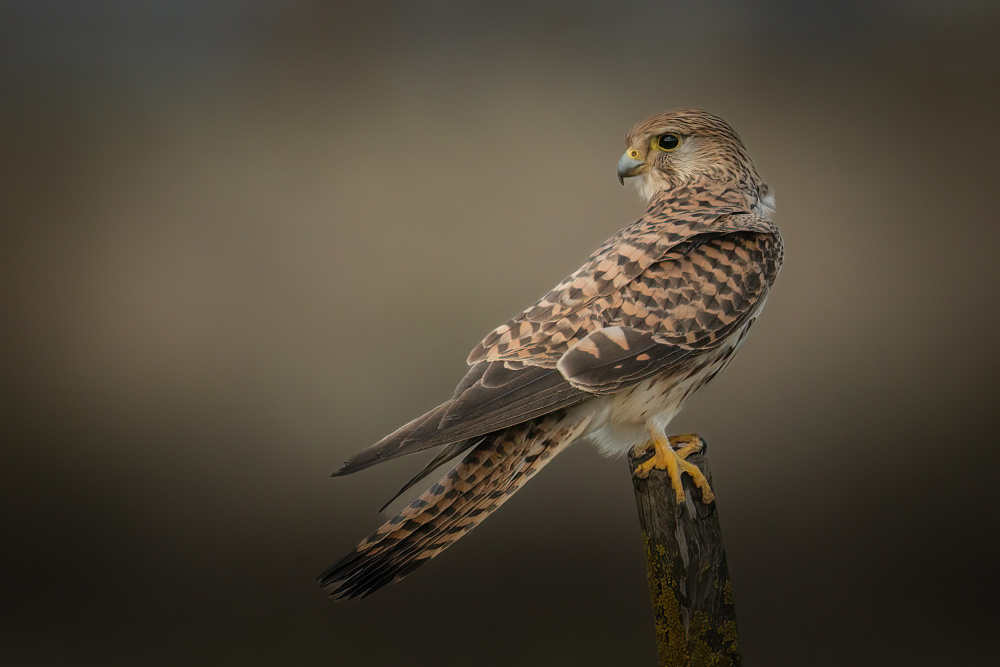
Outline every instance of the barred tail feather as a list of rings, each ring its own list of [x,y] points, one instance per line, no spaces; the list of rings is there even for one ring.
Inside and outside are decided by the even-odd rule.
[[[589,416],[571,416],[562,410],[548,415],[489,435],[436,483],[366,539],[353,551],[320,575],[319,584],[335,599],[364,597],[387,584],[399,580],[438,554],[476,526],[502,504],[555,455],[578,438],[590,420]]]

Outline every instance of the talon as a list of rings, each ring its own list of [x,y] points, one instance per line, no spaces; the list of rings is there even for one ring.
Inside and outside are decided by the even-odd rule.
[[[690,455],[703,452],[705,450],[706,444],[703,438],[696,434],[683,434],[685,435],[669,436],[668,440],[676,455],[680,458],[686,460]]]
[[[684,502],[686,496],[681,478],[682,473],[687,473],[702,494],[702,500],[706,505],[714,501],[714,496],[707,479],[698,467],[685,460],[689,456],[704,449],[704,440],[693,434],[664,438],[655,437],[636,451],[637,454],[653,448],[653,456],[636,467],[634,475],[641,479],[645,479],[653,469],[667,471],[678,503]]]

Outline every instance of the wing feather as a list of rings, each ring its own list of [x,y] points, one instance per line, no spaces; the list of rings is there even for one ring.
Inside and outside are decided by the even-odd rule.
[[[473,440],[487,434],[581,402],[591,395],[572,386],[554,368],[526,367],[520,370],[505,369],[503,362],[484,362],[474,366],[459,386],[463,390],[452,399],[394,432],[374,445],[352,456],[334,475],[350,474],[387,460],[442,445],[451,445],[460,441],[469,441],[457,451],[473,446]]]
[[[488,335],[469,356],[471,367],[450,400],[349,459],[336,474],[347,474],[395,457],[445,444],[453,456],[471,447],[485,435],[576,404],[596,395],[614,392],[720,345],[727,337],[752,321],[779,269],[784,249],[774,223],[750,214],[751,205],[741,193],[731,190],[712,191],[701,188],[696,196],[673,195],[653,200],[644,217],[604,244],[587,263],[529,309]],[[679,210],[677,201],[698,201],[697,209]]]

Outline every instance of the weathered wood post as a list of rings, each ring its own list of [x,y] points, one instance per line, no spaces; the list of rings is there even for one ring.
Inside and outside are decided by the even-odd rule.
[[[683,478],[686,499],[678,505],[667,472],[653,470],[646,479],[633,478],[643,542],[647,558],[649,588],[654,612],[658,657],[660,667],[727,667],[741,665],[741,661],[733,596],[716,503],[705,505],[701,500],[701,493],[686,474]],[[711,474],[706,454],[702,453],[690,455],[688,461],[698,466],[711,483]],[[635,459],[630,453],[629,464],[632,472],[646,457]]]

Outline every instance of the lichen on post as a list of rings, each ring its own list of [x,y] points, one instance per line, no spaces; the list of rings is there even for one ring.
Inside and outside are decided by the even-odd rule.
[[[684,476],[685,499],[679,504],[667,473],[653,470],[645,480],[632,475],[647,562],[649,587],[654,614],[658,658],[660,667],[733,667],[741,664],[734,603],[716,503],[704,504],[698,489]],[[706,455],[702,452],[690,456],[688,460],[698,466],[711,483],[711,473]],[[645,459],[629,455],[629,464],[632,471]]]

